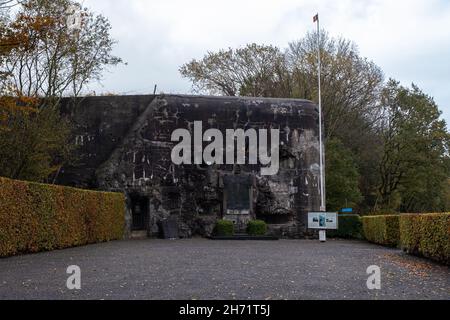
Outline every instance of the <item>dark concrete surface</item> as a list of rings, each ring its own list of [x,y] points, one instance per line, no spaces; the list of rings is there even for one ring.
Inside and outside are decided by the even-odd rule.
[[[125,217],[127,237],[136,228],[148,231],[148,235],[158,236],[160,223],[172,218],[177,220],[179,237],[188,238],[195,236],[207,237],[212,235],[217,220],[223,218],[236,222],[236,228],[244,233],[250,219],[259,219],[279,225],[275,234],[285,238],[300,239],[310,236],[307,226],[308,213],[320,209],[320,195],[317,186],[320,179],[317,165],[320,161],[318,107],[311,101],[295,99],[174,95],[162,95],[155,96],[109,96],[80,98],[74,106],[73,99],[63,99],[61,108],[72,124],[76,147],[71,157],[79,160],[62,169],[55,184],[81,188],[125,193],[127,200],[127,208]],[[271,175],[264,175],[260,156],[256,164],[250,164],[249,155],[236,173],[235,166],[218,164],[213,166],[186,164],[175,166],[172,157],[173,148],[177,145],[171,138],[175,130],[184,130],[195,135],[194,131],[203,136],[207,129],[218,129],[223,135],[222,147],[226,149],[226,131],[232,129],[252,130],[250,134],[263,134],[268,128],[278,130],[279,140],[267,132],[271,150],[279,142],[279,148],[271,156],[279,155],[279,170],[274,170]],[[140,207],[141,219],[132,216]],[[228,210],[237,213],[241,211],[251,215],[231,214]],[[198,144],[202,151],[207,142]],[[132,222],[142,221],[133,228]]]
[[[215,241],[194,239],[174,241],[150,240],[121,241],[76,248],[60,251],[0,259],[0,299],[206,299],[353,299],[441,299],[450,300],[450,268],[419,258],[409,256],[398,250],[384,248],[363,242],[334,240],[322,244],[317,241],[299,241],[293,240],[271,241]],[[67,267],[71,265],[78,265],[82,272],[82,290],[72,292],[66,288]],[[378,265],[382,272],[382,291],[369,291],[366,284],[368,277],[365,270],[372,265]]]

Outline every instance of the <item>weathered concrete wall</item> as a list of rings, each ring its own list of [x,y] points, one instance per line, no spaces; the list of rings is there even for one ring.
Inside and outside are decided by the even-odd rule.
[[[103,163],[107,161],[115,149],[123,140],[140,115],[150,106],[155,96],[107,96],[103,97],[87,97],[78,100],[75,107],[71,99],[64,99],[62,103],[62,112],[69,116],[74,125],[74,142],[78,147],[75,156],[75,163],[72,167],[64,168],[59,178],[59,183],[66,185],[96,189],[98,186],[95,172]]]
[[[128,225],[131,230],[133,203],[132,198],[137,196],[148,199],[148,218],[145,222],[150,236],[158,235],[158,222],[168,218],[178,221],[180,236],[185,237],[196,235],[207,236],[211,234],[216,220],[222,218],[241,221],[243,227],[248,219],[260,218],[270,223],[271,232],[280,236],[297,238],[307,236],[307,212],[318,210],[320,206],[319,187],[319,148],[318,111],[315,105],[305,100],[295,100],[182,96],[136,96],[87,98],[75,109],[65,107],[76,124],[76,141],[81,160],[76,166],[64,169],[59,182],[66,184],[112,191],[122,191],[129,195]],[[177,144],[170,141],[174,130],[182,128],[192,131],[194,121],[202,121],[204,130],[214,128],[224,132],[228,129],[279,129],[281,133],[280,170],[276,176],[261,176],[259,165],[174,165],[171,160],[171,150]],[[249,198],[251,202],[247,215],[236,215],[227,209],[227,180],[233,182],[234,177],[249,180]]]

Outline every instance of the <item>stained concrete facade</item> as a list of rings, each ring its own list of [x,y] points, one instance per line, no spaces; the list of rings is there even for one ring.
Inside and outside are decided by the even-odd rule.
[[[320,209],[319,125],[318,108],[312,103],[305,100],[162,95],[158,96],[115,96],[82,98],[74,108],[69,100],[63,102],[63,111],[69,115],[75,126],[76,161],[74,165],[63,169],[59,177],[59,183],[78,187],[123,192],[127,195],[127,236],[134,230],[145,230],[149,237],[157,237],[161,229],[161,222],[169,219],[176,222],[180,237],[211,236],[216,221],[223,218],[234,222],[238,231],[245,231],[245,225],[251,219],[261,219],[267,221],[271,234],[288,238],[301,238],[307,236],[307,212]],[[220,165],[205,163],[198,165],[174,165],[171,158],[171,151],[177,143],[170,140],[175,129],[186,129],[193,133],[194,122],[202,122],[203,130],[214,128],[224,133],[228,129],[276,129],[280,130],[280,170],[276,176],[261,176],[261,165]]]

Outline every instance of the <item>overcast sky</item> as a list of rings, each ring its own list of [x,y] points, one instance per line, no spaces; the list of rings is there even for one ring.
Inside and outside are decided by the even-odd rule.
[[[139,94],[152,94],[154,85],[158,84],[158,92],[171,93],[191,93],[191,84],[181,77],[178,71],[180,66],[194,58],[200,59],[208,50],[242,46],[248,43],[272,44],[284,49],[288,43],[304,36],[306,32],[315,28],[312,19],[316,12],[320,12],[321,24],[332,36],[342,36],[353,41],[358,45],[361,55],[371,59],[384,70],[386,78],[393,77],[407,86],[414,82],[428,94],[434,97],[444,114],[445,119],[450,123],[450,0],[322,0],[316,1],[294,0],[100,0],[84,0],[84,5],[108,17],[112,24],[112,35],[118,42],[114,52],[129,64],[113,69],[106,73],[102,84],[90,87],[98,93]]]

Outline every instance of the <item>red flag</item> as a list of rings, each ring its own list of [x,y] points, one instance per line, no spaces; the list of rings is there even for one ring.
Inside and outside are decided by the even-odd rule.
[[[313,18],[313,22],[316,23],[314,22],[318,22],[319,18],[319,16],[317,13]]]

